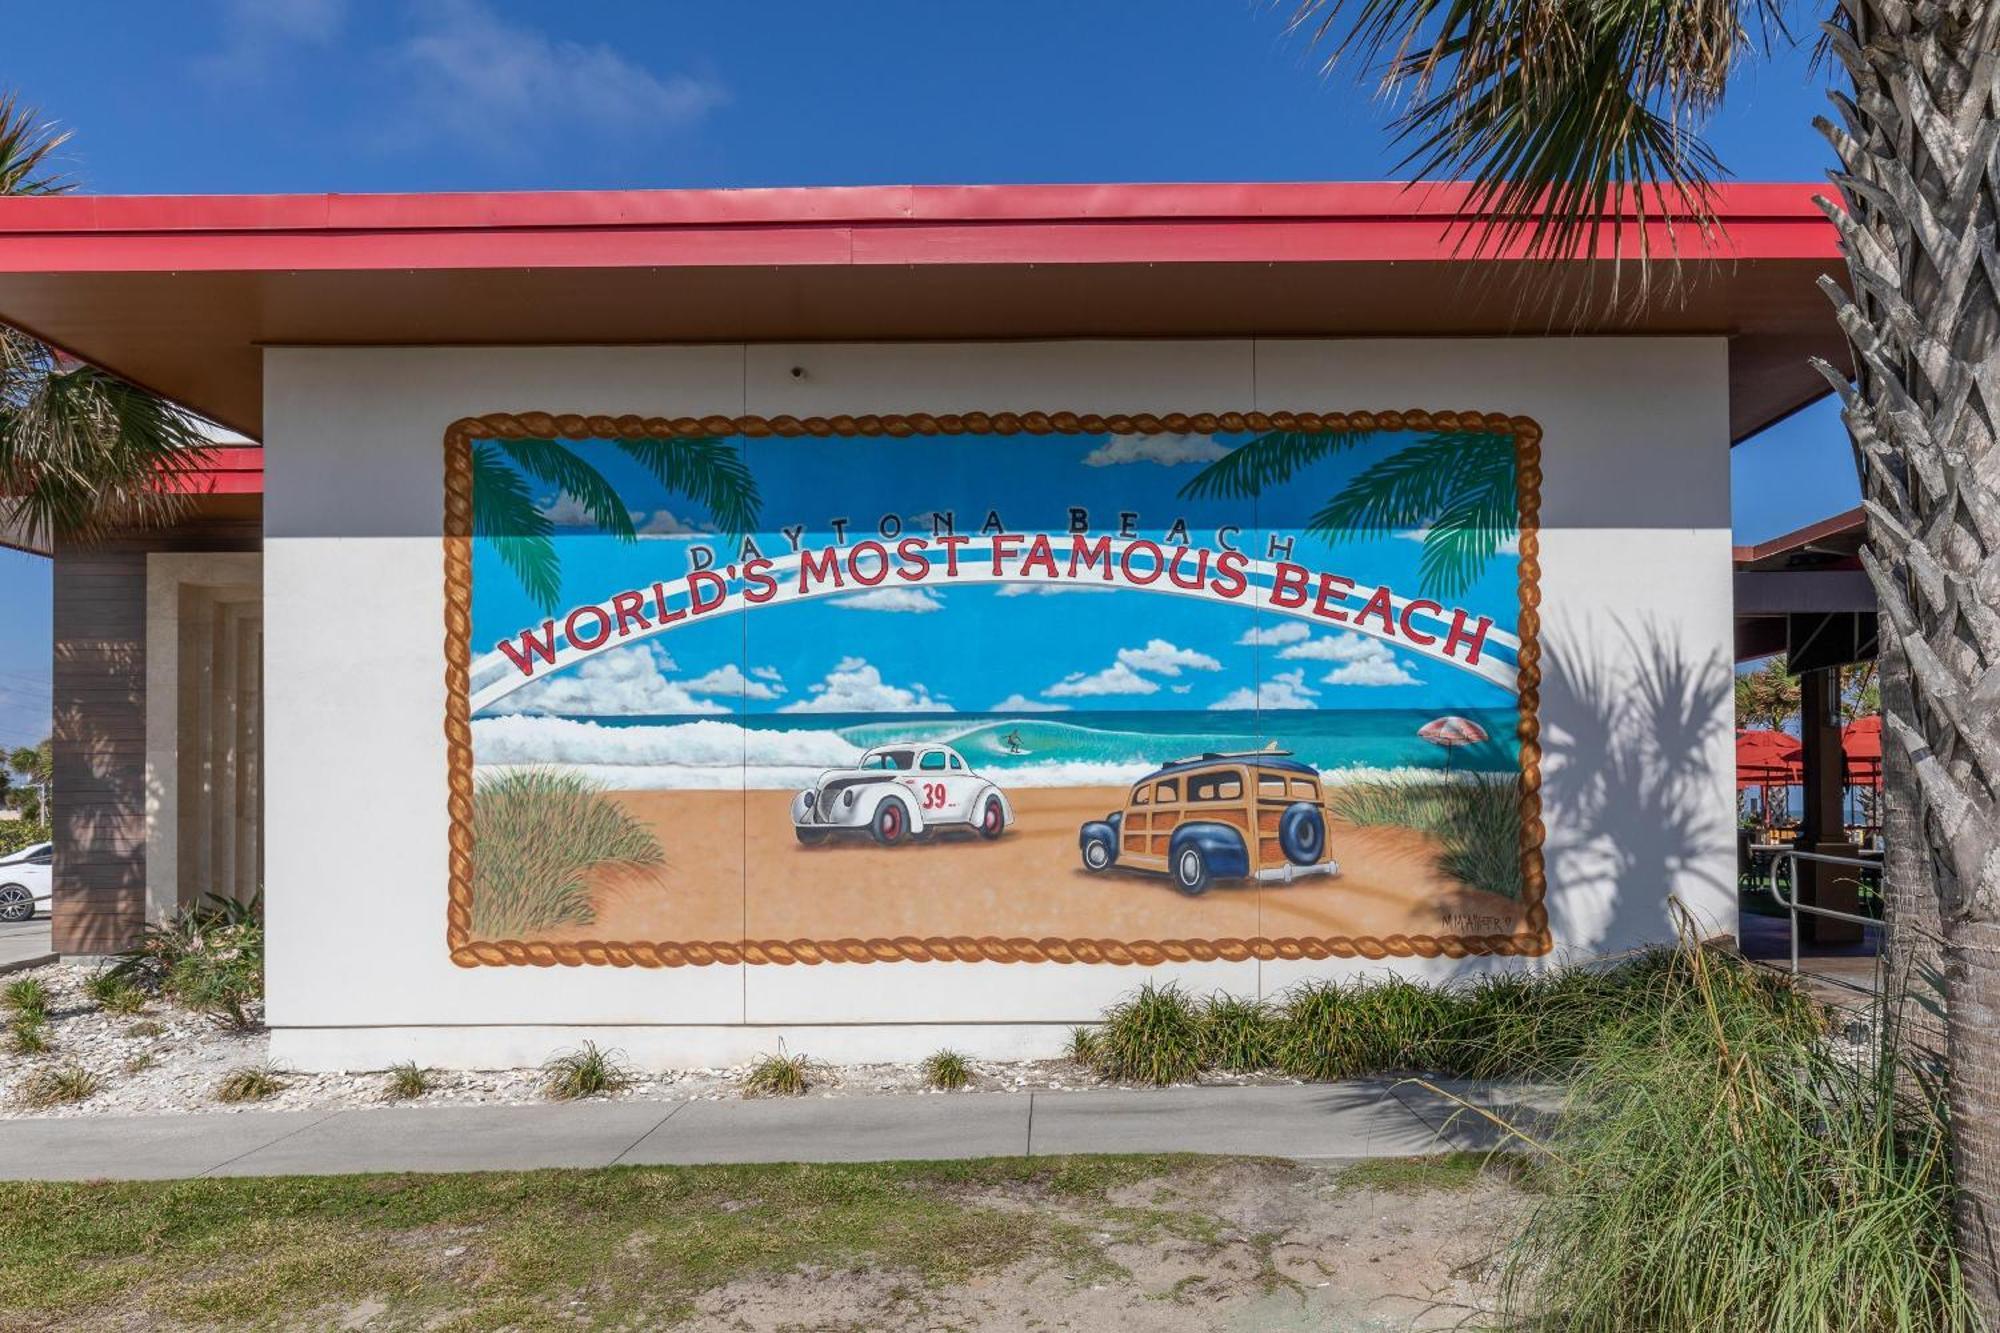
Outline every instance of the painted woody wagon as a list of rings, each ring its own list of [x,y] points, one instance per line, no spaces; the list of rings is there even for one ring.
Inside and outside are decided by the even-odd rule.
[[[1183,894],[1200,895],[1216,880],[1287,882],[1306,876],[1339,874],[1338,864],[1330,855],[1322,780],[1316,769],[1273,748],[1240,753],[1210,753],[1169,763],[1133,784],[1124,808],[1079,828],[1079,846],[1084,867],[1095,874],[1117,867],[1168,875]]]

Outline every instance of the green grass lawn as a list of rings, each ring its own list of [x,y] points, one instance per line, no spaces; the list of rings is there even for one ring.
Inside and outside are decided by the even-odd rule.
[[[1158,1176],[1198,1177],[1215,1162],[1135,1157],[866,1165],[651,1168],[457,1175],[195,1180],[180,1183],[0,1184],[0,1328],[40,1328],[71,1319],[103,1325],[338,1323],[344,1310],[363,1304],[394,1326],[435,1321],[454,1328],[650,1324],[684,1318],[699,1295],[743,1276],[808,1267],[892,1266],[914,1283],[947,1282],[1037,1257],[1083,1278],[1106,1266],[1087,1229],[1046,1209],[995,1206],[999,1196],[1038,1198],[1098,1213],[1119,1185]],[[1199,1230],[1202,1220],[1152,1217],[1142,1224]],[[1108,1212],[1105,1226],[1140,1224]]]

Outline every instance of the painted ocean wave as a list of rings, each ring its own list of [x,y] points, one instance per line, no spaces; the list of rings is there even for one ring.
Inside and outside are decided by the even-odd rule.
[[[1446,753],[1415,734],[1430,715],[1407,710],[1263,713],[1241,713],[1065,714],[1061,716],[937,715],[896,719],[793,715],[719,719],[593,718],[511,715],[473,720],[474,761],[481,769],[557,765],[584,771],[609,786],[625,789],[763,789],[802,786],[824,769],[849,765],[870,745],[925,741],[952,744],[978,770],[1018,786],[1092,786],[1126,784],[1164,762],[1210,752],[1261,748],[1272,740],[1337,781],[1363,780],[1389,773],[1513,772],[1519,765],[1513,713],[1492,709],[1465,712],[1495,739]]]

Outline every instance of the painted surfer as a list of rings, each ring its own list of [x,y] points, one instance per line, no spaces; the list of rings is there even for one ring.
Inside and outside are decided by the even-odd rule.
[[[1007,752],[1011,755],[1019,755],[1025,753],[1017,728],[1012,730],[1004,737],[1002,742],[1007,748]]]

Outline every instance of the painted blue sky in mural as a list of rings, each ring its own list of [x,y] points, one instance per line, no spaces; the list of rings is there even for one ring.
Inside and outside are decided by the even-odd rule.
[[[566,668],[496,701],[486,713],[539,712],[575,717],[752,715],[1353,710],[1471,711],[1511,707],[1510,692],[1459,667],[1371,637],[1230,602],[1068,585],[900,583],[892,578],[877,587],[694,621]],[[1314,512],[1360,472],[1418,437],[1386,434],[1312,464],[1280,490],[1257,499],[1179,498],[1187,481],[1247,436],[1125,436],[736,439],[761,493],[756,546],[767,555],[876,537],[885,527],[928,536],[949,516],[955,532],[974,534],[994,516],[1006,531],[1066,534],[1084,513],[1089,532],[1167,539],[1181,520],[1193,546],[1219,549],[1218,529],[1250,556],[1278,556],[1418,595],[1422,531],[1323,540],[1303,532]],[[631,543],[600,534],[574,499],[533,481],[529,490],[556,525],[563,608],[607,599],[619,590],[682,577],[706,547],[721,568],[741,554],[705,512],[599,441],[575,446],[620,492],[641,536]],[[547,618],[485,539],[474,543],[474,653]],[[1444,600],[1513,631],[1518,611],[1517,558],[1507,542],[1466,590]]]

